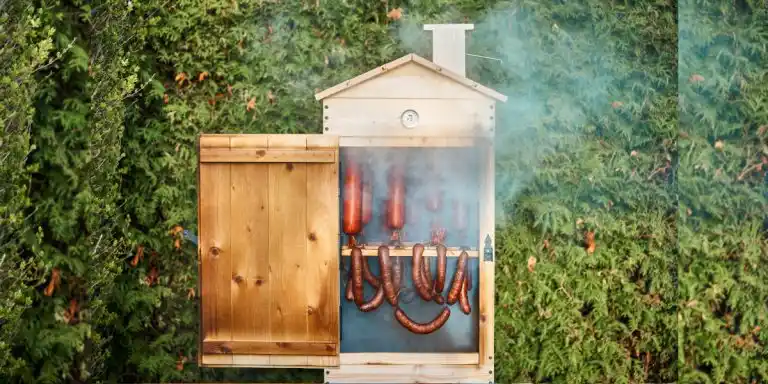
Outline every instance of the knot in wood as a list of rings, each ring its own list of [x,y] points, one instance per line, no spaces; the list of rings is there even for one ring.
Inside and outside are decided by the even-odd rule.
[[[233,279],[237,284],[241,284],[244,280],[245,279],[241,276],[237,274],[233,274]]]
[[[217,258],[220,254],[221,250],[217,247],[214,246],[210,248],[210,253],[212,257]]]

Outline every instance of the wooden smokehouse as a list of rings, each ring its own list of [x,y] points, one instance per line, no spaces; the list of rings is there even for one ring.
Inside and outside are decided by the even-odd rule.
[[[471,24],[425,25],[433,34],[433,61],[409,54],[314,95],[322,102],[323,134],[202,134],[199,140],[199,257],[201,317],[199,364],[210,367],[291,367],[324,369],[325,383],[494,383],[494,135],[496,102],[506,102],[506,97],[465,77],[465,31],[473,29]]]

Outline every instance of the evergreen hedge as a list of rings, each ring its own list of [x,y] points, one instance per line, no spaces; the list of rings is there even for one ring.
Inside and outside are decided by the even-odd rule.
[[[201,133],[320,133],[321,113],[313,93],[412,51],[429,58],[432,49],[423,23],[471,22],[477,25],[468,42],[468,52],[501,60],[467,57],[468,76],[510,96],[499,110],[497,155],[498,226],[495,371],[497,382],[620,383],[663,382],[698,383],[755,383],[768,381],[766,318],[768,307],[766,216],[768,209],[768,6],[756,0],[609,1],[441,0],[325,1],[197,0],[0,0],[0,275],[0,383],[58,383],[250,380],[261,382],[320,382],[322,371],[229,369],[202,369],[195,365],[197,335],[196,248],[179,229],[196,233],[196,137]]]

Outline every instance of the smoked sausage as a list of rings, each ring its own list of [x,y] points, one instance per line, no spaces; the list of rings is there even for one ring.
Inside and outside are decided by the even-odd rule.
[[[378,308],[384,302],[384,298],[385,294],[383,286],[380,286],[373,297],[370,301],[364,303],[363,305],[359,306],[360,311],[365,312],[369,312],[374,310]]]
[[[388,197],[387,218],[388,227],[393,230],[398,230],[402,229],[405,223],[405,178],[403,166],[395,165],[390,168]]]
[[[422,278],[426,285],[427,285],[428,289],[433,290],[434,285],[432,279],[430,263],[429,258],[425,257],[422,257]]]
[[[417,244],[413,246],[412,261],[412,276],[413,284],[417,292],[422,299],[428,301],[432,301],[432,296],[431,291],[422,277],[423,273],[422,261],[423,257],[424,247],[422,244]]]
[[[371,185],[368,181],[364,181],[362,185],[361,213],[361,225],[364,226],[369,223],[372,218],[372,204],[373,204],[372,200],[373,194],[372,195]]]
[[[364,304],[363,268],[363,259],[364,257],[360,248],[354,247],[351,252],[351,264],[353,292],[354,303],[359,307]]]
[[[393,288],[396,294],[400,295],[399,294],[401,287],[402,287],[403,271],[402,259],[396,256],[393,264],[392,262],[392,278]]]
[[[450,310],[448,307],[444,307],[440,314],[433,320],[427,323],[418,323],[409,318],[401,308],[397,308],[395,312],[395,316],[399,323],[412,332],[418,334],[429,334],[434,332],[442,327],[446,323],[450,316]]]
[[[435,282],[435,290],[438,294],[443,292],[444,287],[445,283],[447,263],[447,248],[441,244],[436,245],[437,255],[437,274]]]
[[[461,292],[459,298],[459,303],[461,311],[467,315],[471,313],[471,308],[469,302],[467,290],[468,280],[468,276],[465,275],[464,281],[462,285]]]
[[[353,301],[354,299],[353,286],[353,280],[351,276],[349,276],[346,287],[345,296],[346,300],[349,301]]]
[[[362,199],[362,172],[360,166],[353,160],[347,158],[347,165],[345,171],[345,177],[343,191],[343,229],[344,233],[350,236],[350,246],[354,245],[354,235],[360,232],[362,228],[362,217],[361,213]]]
[[[367,257],[363,257],[363,276],[366,281],[372,286],[377,289],[380,285],[380,282],[378,278],[371,272],[368,262]]]
[[[458,259],[457,263],[457,267],[453,277],[453,282],[447,297],[447,303],[451,305],[455,304],[459,297],[460,292],[465,280],[464,278],[465,274],[468,255],[466,251],[462,251]]]
[[[467,263],[466,273],[467,283],[467,290],[470,291],[472,290],[472,280],[473,282],[471,270],[469,267],[469,263]]]
[[[379,263],[381,274],[381,284],[380,291],[383,287],[383,293],[390,304],[397,307],[398,301],[398,295],[393,283],[391,270],[392,266],[388,246],[383,245],[378,248]]]

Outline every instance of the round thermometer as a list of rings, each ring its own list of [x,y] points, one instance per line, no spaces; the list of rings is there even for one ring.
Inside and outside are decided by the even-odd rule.
[[[402,125],[406,128],[411,129],[417,126],[419,121],[419,116],[417,112],[409,109],[402,113],[401,117],[401,121]]]

